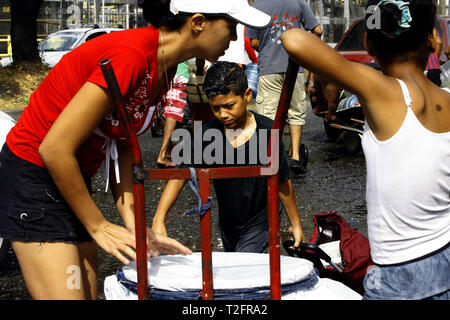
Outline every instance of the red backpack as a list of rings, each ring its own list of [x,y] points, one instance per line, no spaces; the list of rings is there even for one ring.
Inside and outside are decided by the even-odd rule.
[[[343,274],[347,277],[349,281],[362,285],[362,282],[367,272],[367,268],[373,264],[370,253],[370,247],[368,239],[358,231],[350,227],[345,219],[344,219],[335,212],[325,212],[323,213],[315,214],[313,218],[315,225],[312,236],[309,241],[310,244],[318,245],[324,243],[336,240],[340,240],[340,250],[343,267]],[[327,229],[331,231],[332,236],[330,238],[330,233]]]
[[[368,267],[373,264],[370,253],[370,248],[368,239],[358,231],[350,227],[345,219],[344,219],[335,212],[324,212],[313,215],[315,226],[313,232],[308,244],[304,243],[300,245],[300,250],[292,250],[293,241],[285,241],[284,246],[289,255],[293,255],[310,260],[318,270],[320,277],[329,278],[339,281],[361,294],[364,294],[363,280],[367,272]],[[340,252],[343,267],[337,266],[324,267],[320,259],[325,260],[330,263],[329,259],[324,258],[325,253],[318,247],[320,244],[340,240]]]

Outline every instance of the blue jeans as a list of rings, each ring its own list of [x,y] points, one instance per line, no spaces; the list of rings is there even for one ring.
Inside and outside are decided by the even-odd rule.
[[[437,299],[450,300],[450,246],[447,245],[445,249],[419,260],[399,265],[381,266],[376,265],[369,268],[364,281],[364,286],[365,290],[364,299],[380,299],[384,300],[401,299],[417,300],[420,299]]]

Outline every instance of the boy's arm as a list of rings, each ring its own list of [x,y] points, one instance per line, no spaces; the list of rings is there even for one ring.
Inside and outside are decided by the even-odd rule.
[[[294,247],[298,247],[301,241],[306,241],[302,228],[300,219],[295,199],[291,180],[287,180],[279,183],[279,197],[287,213],[290,224],[290,232],[292,229],[292,234],[294,238],[295,242],[294,243]]]
[[[153,219],[152,230],[167,237],[167,232],[165,226],[165,218],[167,214],[177,199],[185,183],[186,179],[174,179],[168,181],[160,200],[157,210]]]

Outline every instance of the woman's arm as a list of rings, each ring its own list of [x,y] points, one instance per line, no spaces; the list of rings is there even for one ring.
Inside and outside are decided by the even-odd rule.
[[[83,178],[75,155],[79,147],[89,136],[97,125],[105,115],[110,106],[108,95],[104,89],[92,83],[87,82],[72,99],[56,120],[41,143],[39,151],[45,165],[63,196],[69,205],[86,228],[91,233],[95,233],[100,225],[104,222],[104,218],[101,213],[96,207],[90,196],[88,191],[83,182]]]
[[[357,95],[362,106],[366,118],[372,131],[378,139],[384,140],[392,136],[400,127],[406,113],[403,97],[400,86],[394,78],[386,76],[373,68],[360,63],[351,62],[331,48],[324,42],[317,37],[305,31],[297,29],[292,29],[282,34],[281,40],[291,59],[295,62],[323,78],[326,82],[330,82],[337,86]]]
[[[122,141],[117,141],[118,157],[120,172],[120,182],[118,185],[116,182],[114,166],[111,166],[109,175],[110,175],[111,190],[119,213],[126,228],[134,233],[135,231],[134,208],[132,160],[130,150],[126,142]]]
[[[124,228],[112,224],[107,221],[92,199],[83,181],[83,177],[76,157],[76,153],[81,144],[89,137],[94,129],[104,117],[110,107],[110,102],[106,90],[94,84],[87,81],[69,103],[56,120],[41,143],[39,151],[45,165],[62,195],[75,214],[100,247],[127,265],[129,261],[123,254],[135,259],[135,241],[134,234]]]
[[[293,61],[319,75],[327,81],[332,82],[341,87],[360,96],[365,98],[373,93],[373,88],[371,88],[371,84],[376,86],[378,81],[382,76],[379,72],[369,67],[359,63],[352,62],[345,58],[330,47],[322,40],[308,32],[298,29],[292,29],[283,33],[281,37],[283,45]]]
[[[39,151],[45,165],[62,195],[75,214],[99,246],[108,253],[113,255],[123,263],[128,265],[129,261],[124,255],[136,260],[135,248],[136,244],[134,229],[133,200],[131,178],[131,159],[125,156],[125,149],[121,146],[122,177],[123,184],[118,188],[114,187],[119,211],[127,228],[112,224],[107,221],[92,199],[85,185],[76,156],[76,152],[82,143],[91,135],[93,130],[104,117],[110,107],[110,101],[106,90],[95,84],[87,82],[72,99],[54,123],[41,144]],[[155,236],[153,232],[148,232],[148,246],[158,255],[158,247],[171,253],[178,251],[183,254],[189,254],[190,250],[172,239],[165,237]]]
[[[295,199],[291,180],[287,180],[279,184],[279,197],[285,209],[289,219],[290,223],[290,232],[293,236],[295,241],[294,243],[294,247],[298,247],[301,241],[306,241],[302,228],[301,223]]]

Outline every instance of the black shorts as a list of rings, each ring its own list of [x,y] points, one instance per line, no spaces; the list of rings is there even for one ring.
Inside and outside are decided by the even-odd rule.
[[[91,237],[63,198],[46,169],[19,158],[12,153],[5,143],[0,153],[0,236],[6,239],[28,242],[59,242],[78,243],[92,240]],[[86,179],[86,184],[91,192],[90,179]]]

